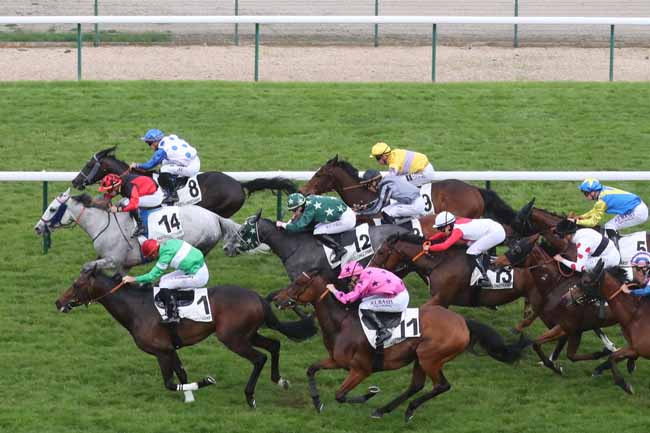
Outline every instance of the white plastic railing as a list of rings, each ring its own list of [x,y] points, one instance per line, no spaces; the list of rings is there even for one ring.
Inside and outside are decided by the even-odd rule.
[[[457,179],[468,181],[580,181],[591,176],[606,181],[650,181],[650,171],[437,171],[436,180]],[[79,172],[17,171],[0,172],[0,181],[71,181]],[[241,182],[248,181],[259,178],[283,177],[296,181],[307,181],[313,176],[314,171],[250,171],[246,172],[224,172]]]

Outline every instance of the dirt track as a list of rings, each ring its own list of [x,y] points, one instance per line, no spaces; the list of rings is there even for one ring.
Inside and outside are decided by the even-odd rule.
[[[260,80],[265,81],[431,81],[431,47],[266,47],[262,46],[260,54]],[[437,51],[437,82],[466,81],[574,80],[579,81],[604,81],[608,79],[609,67],[609,50],[605,48],[507,48],[480,46],[452,47],[441,46]],[[252,46],[185,46],[181,47],[104,47],[83,49],[83,78],[93,80],[221,80],[252,81],[254,71],[254,51]],[[76,49],[62,47],[46,48],[0,48],[0,81],[27,80],[76,80]],[[616,48],[614,74],[616,81],[650,81],[650,48]]]

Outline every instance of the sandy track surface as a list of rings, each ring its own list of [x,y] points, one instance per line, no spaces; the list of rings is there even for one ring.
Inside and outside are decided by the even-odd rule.
[[[349,81],[356,82],[391,81],[422,82],[431,81],[431,47],[277,47],[261,47],[260,54],[260,80],[265,81]],[[505,48],[481,46],[453,47],[440,46],[437,51],[437,82],[477,81],[508,81],[549,80],[604,81],[608,79],[609,67],[609,50],[605,48]],[[219,80],[252,81],[254,72],[254,50],[252,46],[186,46],[182,47],[104,47],[83,49],[83,78],[91,80]],[[0,81],[29,80],[76,80],[76,50],[64,47],[45,48],[0,48]],[[616,81],[650,81],[650,48],[622,48],[615,50],[614,76]]]

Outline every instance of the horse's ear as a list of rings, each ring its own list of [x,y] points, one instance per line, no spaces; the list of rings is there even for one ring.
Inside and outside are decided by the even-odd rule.
[[[335,163],[338,162],[338,154],[336,154],[334,158],[333,159],[333,160]]]
[[[69,196],[70,194],[70,188],[71,187],[67,188],[67,190],[60,194],[63,196]]]
[[[255,215],[255,221],[258,221],[260,218],[262,214],[262,208],[260,208]]]

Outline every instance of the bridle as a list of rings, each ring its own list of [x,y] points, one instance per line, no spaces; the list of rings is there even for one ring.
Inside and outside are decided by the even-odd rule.
[[[307,279],[307,283],[297,295],[298,297],[305,292],[308,287],[308,283],[314,278],[303,271],[301,274]],[[314,303],[316,305],[326,298],[330,292],[326,287],[325,289]],[[295,305],[299,303],[297,298],[290,296],[287,290],[288,305],[291,306]]]
[[[91,297],[89,291],[81,288],[74,282],[73,286],[75,290],[75,298],[68,303],[71,307],[75,307],[81,305],[89,305],[97,302],[105,297],[110,295],[116,292],[126,284],[123,280],[109,291],[97,297]],[[86,294],[88,299],[81,300],[79,294],[81,290]]]
[[[41,217],[39,221],[43,222],[47,231],[50,231],[50,229],[63,228],[68,228],[72,227],[76,223],[78,223],[85,210],[85,207],[79,215],[78,217],[66,224],[61,223],[63,216],[68,209],[67,202],[70,198],[69,194],[63,201],[58,195],[55,200],[61,205],[59,207],[52,217],[48,219]]]
[[[83,179],[82,185],[87,186],[91,185],[99,179],[94,179],[101,168],[101,159],[97,158],[97,153],[95,153],[89,162],[94,161],[94,163],[88,174],[84,173],[85,167],[81,170],[79,174]],[[128,168],[121,173],[117,175],[121,177],[127,174],[131,171],[130,167],[126,167]]]

